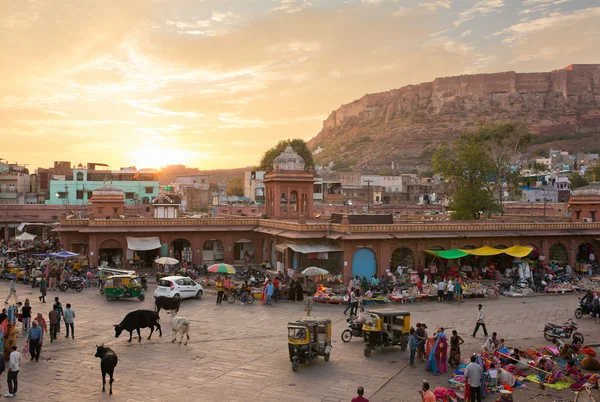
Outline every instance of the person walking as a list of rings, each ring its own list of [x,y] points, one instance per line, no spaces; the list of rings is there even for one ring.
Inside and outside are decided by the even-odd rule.
[[[14,278],[12,278],[9,284],[9,294],[6,299],[4,304],[8,304],[8,300],[12,297],[14,297],[15,301],[15,303],[18,303],[18,299],[16,287],[16,282]]]
[[[43,340],[43,333],[42,328],[38,326],[38,324],[35,320],[32,322],[32,326],[29,332],[27,342],[29,343],[30,359],[32,361],[34,360],[39,361],[40,352]]]
[[[416,368],[415,361],[415,357],[418,345],[418,340],[415,334],[415,329],[411,327],[409,333],[409,338],[410,360],[410,367]]]
[[[30,304],[29,299],[26,299],[21,311],[22,315],[22,333],[25,333],[29,331],[31,322],[31,308]]]
[[[368,399],[364,398],[364,388],[361,386],[360,385],[357,389],[357,396],[352,399],[351,402],[369,402]]]
[[[445,280],[441,280],[438,284],[438,301],[439,303],[443,303],[445,295],[446,285],[446,284]]]
[[[360,291],[357,287],[354,291],[352,302],[352,306],[350,312],[350,316],[356,317],[358,308],[360,293]]]
[[[71,336],[73,340],[74,338],[74,323],[75,313],[73,309],[71,308],[71,304],[67,303],[66,305],[66,309],[63,314],[66,330],[66,334],[65,338],[69,338],[69,329],[71,329]]]
[[[354,291],[354,287],[351,287],[348,293],[348,304],[346,308],[343,313],[345,315],[347,315],[347,311],[352,308],[352,303]]]
[[[57,278],[58,275],[56,270],[55,268],[51,268],[49,275],[49,287],[50,291],[54,291],[55,289]]]
[[[40,279],[39,285],[40,293],[39,299],[42,303],[46,303],[45,299],[47,292],[47,285],[45,277],[42,276]]]
[[[48,333],[48,330],[47,325],[42,313],[37,313],[37,315],[35,319],[34,318],[34,322],[37,322],[37,325],[42,329],[44,333]]]
[[[435,395],[431,392],[429,383],[423,381],[422,388],[419,392],[420,395],[422,399],[422,402],[436,402],[436,400]]]
[[[476,325],[474,331],[472,335],[472,337],[476,337],[476,335],[480,327],[483,328],[484,334],[487,338],[488,334],[485,322],[485,315],[481,304],[479,304],[478,307],[478,313]]]
[[[273,299],[275,303],[278,303],[280,290],[279,291],[280,286],[280,282],[278,278],[279,277],[275,277],[273,281],[274,292],[273,295]]]
[[[57,306],[56,303],[53,307],[53,310],[49,312],[50,334],[50,340],[51,344],[55,339],[56,341],[57,333],[57,324],[59,316],[58,309],[57,311]]]
[[[223,300],[224,290],[223,283],[220,278],[217,278],[215,282],[215,286],[217,290],[217,299],[216,303],[217,305],[221,305]]]
[[[55,303],[54,303],[57,307],[58,314],[58,318],[57,322],[56,327],[57,332],[60,333],[61,331],[61,327],[60,327],[62,315],[63,315],[63,310],[61,302],[59,301],[59,297],[55,297]]]
[[[8,393],[3,396],[7,397],[17,396],[18,386],[18,375],[22,358],[21,353],[17,351],[17,345],[12,346],[8,365],[8,373],[7,377],[8,387]]]
[[[274,287],[271,281],[272,280],[268,280],[267,285],[265,290],[266,294],[266,305],[273,306],[272,299],[272,298],[274,291]]]
[[[470,397],[470,402],[481,402],[481,388],[480,390],[482,375],[483,377],[483,370],[481,366],[476,362],[476,356],[472,355],[470,359],[471,363],[469,363],[464,372],[464,377],[468,380]]]

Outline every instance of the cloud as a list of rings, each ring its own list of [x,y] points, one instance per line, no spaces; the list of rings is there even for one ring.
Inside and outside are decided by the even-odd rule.
[[[450,9],[452,6],[452,1],[450,0],[434,0],[436,1],[424,2],[420,2],[419,5],[433,12],[437,11],[439,9]]]
[[[470,29],[468,30],[467,30],[461,33],[461,37],[466,37],[471,35],[472,34],[472,30]]]
[[[476,2],[473,6],[459,13],[460,18],[456,22],[455,20],[455,25],[458,26],[463,23],[471,20],[475,18],[479,15],[487,15],[494,12],[498,12],[504,5],[504,0],[481,0]]]

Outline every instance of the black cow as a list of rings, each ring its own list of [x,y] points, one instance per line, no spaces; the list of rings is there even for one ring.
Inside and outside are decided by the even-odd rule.
[[[180,298],[171,298],[164,296],[155,297],[155,310],[158,314],[161,308],[169,311],[174,310],[179,313],[180,302]]]
[[[109,394],[112,394],[112,386],[114,379],[113,377],[114,373],[114,369],[118,363],[118,359],[116,354],[111,348],[105,347],[103,343],[101,346],[97,346],[97,351],[95,357],[101,358],[101,368],[103,385],[102,392],[105,392],[106,374],[110,375],[109,376],[109,386],[110,384]]]
[[[130,331],[130,337],[128,342],[131,342],[132,338],[132,331],[136,329],[138,336],[138,342],[141,342],[140,328],[150,328],[151,332],[147,340],[150,340],[151,336],[154,331],[154,326],[159,332],[159,336],[162,336],[161,327],[159,323],[159,317],[157,312],[148,310],[137,310],[127,314],[120,324],[114,326],[115,328],[115,338],[119,337],[123,330]]]

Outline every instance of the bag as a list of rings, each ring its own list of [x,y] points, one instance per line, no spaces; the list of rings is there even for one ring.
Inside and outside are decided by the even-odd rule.
[[[21,313],[19,313],[17,318],[18,322],[22,322],[21,323],[23,322],[23,318]]]
[[[29,357],[29,344],[28,342],[24,345],[23,349],[23,353],[22,353],[25,358],[28,357]]]

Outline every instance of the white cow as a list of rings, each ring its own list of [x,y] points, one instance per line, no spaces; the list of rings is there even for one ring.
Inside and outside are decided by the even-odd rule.
[[[173,332],[173,336],[172,343],[176,342],[177,332],[181,333],[181,338],[179,344],[182,342],[184,335],[187,337],[186,341],[183,345],[187,345],[188,340],[190,339],[189,334],[189,322],[186,318],[182,317],[178,317],[176,311],[172,310],[171,309],[170,313],[172,317],[171,320],[171,324]]]

